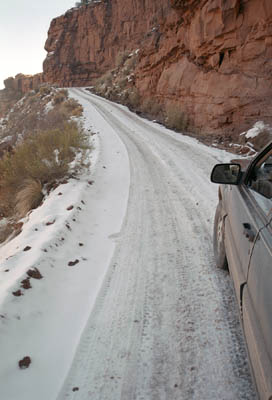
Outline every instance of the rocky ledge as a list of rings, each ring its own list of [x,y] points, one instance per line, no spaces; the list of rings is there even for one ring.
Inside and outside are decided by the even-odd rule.
[[[257,120],[272,123],[272,11],[270,0],[155,0],[102,0],[71,10],[52,21],[45,47],[48,52],[44,65],[44,80],[64,86],[81,86],[92,85],[94,80],[114,68],[120,52],[139,50],[138,58],[129,85],[133,90],[137,90],[141,99],[149,99],[163,107],[176,107],[186,116],[186,128],[200,134],[229,135],[233,138],[253,126]]]

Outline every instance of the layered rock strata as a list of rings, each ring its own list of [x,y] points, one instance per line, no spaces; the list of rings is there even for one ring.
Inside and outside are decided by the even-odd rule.
[[[15,78],[11,77],[7,78],[4,82],[5,89],[0,90],[0,118],[4,116],[5,114],[12,106],[18,99],[31,90],[37,89],[44,81],[42,72],[38,74],[32,75],[16,74]]]
[[[272,13],[271,0],[103,0],[92,2],[88,5],[73,9],[52,21],[45,46],[48,54],[44,64],[44,80],[63,86],[81,86],[92,85],[95,79],[116,66],[116,61],[121,52],[139,49],[138,60],[130,85],[137,89],[142,99],[149,99],[165,108],[176,107],[186,118],[187,128],[200,134],[228,135],[234,138],[260,120],[272,124]]]

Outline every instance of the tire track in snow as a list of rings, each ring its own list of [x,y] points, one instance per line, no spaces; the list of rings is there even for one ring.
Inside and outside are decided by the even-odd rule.
[[[130,159],[131,183],[127,213],[121,232],[112,239],[116,241],[116,249],[104,283],[84,331],[72,366],[58,399],[136,400],[247,399],[255,399],[248,366],[232,286],[228,277],[221,271],[215,270],[212,253],[211,236],[211,220],[216,200],[215,189],[203,184],[203,180],[215,159],[187,143],[180,143],[156,128],[152,131],[142,120],[137,126],[137,118],[122,109],[119,114],[109,112],[119,107],[91,96],[87,96],[100,113],[112,126],[126,145]],[[126,126],[121,121],[127,113]],[[79,391],[73,392],[74,387],[79,387]],[[203,200],[205,206],[197,204]]]

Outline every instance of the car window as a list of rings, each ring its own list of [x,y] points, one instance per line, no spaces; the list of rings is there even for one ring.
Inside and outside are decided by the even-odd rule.
[[[259,161],[252,172],[249,180],[248,185],[251,190],[251,192],[255,199],[258,204],[267,216],[271,212],[272,208],[272,151],[270,151],[266,156]]]

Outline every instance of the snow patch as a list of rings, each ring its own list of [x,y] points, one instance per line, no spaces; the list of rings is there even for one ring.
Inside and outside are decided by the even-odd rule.
[[[257,121],[251,129],[245,132],[241,133],[241,137],[244,134],[247,139],[252,138],[254,138],[258,136],[261,131],[266,128],[266,126],[263,121]]]
[[[46,114],[54,108],[52,101],[50,101],[45,105],[44,109]]]
[[[7,136],[1,140],[0,143],[0,144],[11,141],[13,137],[11,136]]]
[[[55,399],[68,370],[83,329],[104,277],[116,244],[109,236],[119,231],[126,211],[129,186],[129,165],[126,149],[109,124],[105,122],[97,110],[86,101],[83,121],[86,131],[90,131],[90,140],[95,149],[88,156],[92,171],[84,173],[78,178],[62,184],[49,194],[44,201],[43,205],[29,213],[21,222],[25,222],[21,234],[9,242],[0,246],[0,315],[5,316],[0,318],[0,350],[2,363],[0,369],[0,399],[41,400]],[[20,286],[27,277],[27,270],[37,268],[44,278],[40,280],[30,279],[31,288],[25,289]],[[24,374],[18,367],[18,361],[26,356],[31,357],[32,363]],[[20,292],[21,296],[13,295]]]

